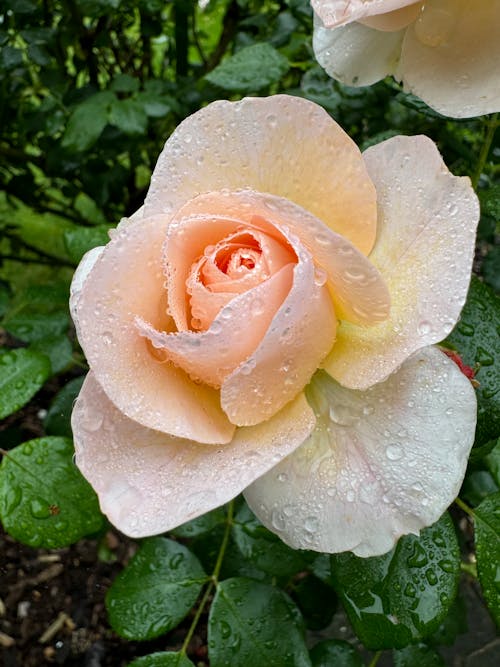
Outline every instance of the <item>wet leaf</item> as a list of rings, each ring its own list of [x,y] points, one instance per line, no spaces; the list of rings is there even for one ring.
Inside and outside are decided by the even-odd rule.
[[[416,644],[393,652],[394,667],[445,667],[445,664],[441,656],[433,649],[423,644]]]
[[[484,596],[490,611],[497,624],[500,625],[500,582],[498,576],[498,564],[500,560],[500,492],[488,496],[474,511],[475,517],[475,539],[478,574]]]
[[[312,667],[304,640],[303,625],[300,614],[287,595],[277,588],[249,579],[241,578],[226,579],[219,584],[210,610],[208,626],[208,642],[211,667],[249,667],[253,665],[265,665],[269,667]]]
[[[437,523],[421,532],[420,537],[410,535],[403,537],[392,551],[382,556],[363,559],[348,553],[332,556],[332,575],[336,589],[357,635],[368,649],[402,648],[411,643],[421,640],[434,632],[446,615],[456,595],[460,567],[458,543],[451,519],[446,513]]]
[[[52,374],[57,374],[66,368],[70,363],[72,359],[72,354],[73,350],[71,342],[65,334],[57,336],[50,336],[36,341],[29,348],[46,355],[50,361],[52,370]]]
[[[269,44],[263,43],[243,48],[231,57],[226,59],[205,77],[209,82],[226,90],[241,92],[255,92],[280,80],[289,69],[288,60]]]
[[[97,496],[73,463],[73,447],[69,440],[58,437],[46,437],[26,442],[12,450],[5,456],[0,469],[0,515],[6,531],[19,541],[32,547],[59,548],[72,544],[82,537],[99,531],[103,524],[103,518],[99,510]]]
[[[79,262],[83,255],[89,250],[95,247],[105,245],[109,242],[109,231],[110,227],[107,225],[97,225],[92,227],[75,227],[74,229],[68,230],[64,233],[64,238],[69,258],[76,263]]]
[[[307,552],[292,549],[283,543],[279,537],[267,530],[254,515],[245,503],[235,516],[233,526],[233,536],[238,547],[245,558],[252,562],[255,567],[275,576],[290,576],[306,568],[308,563]]]
[[[15,412],[29,401],[42,386],[51,374],[51,366],[49,358],[45,354],[24,348],[9,350],[3,347],[0,351],[0,419]]]
[[[356,649],[346,641],[338,640],[328,640],[316,644],[310,653],[312,662],[312,667],[331,667],[335,664],[335,667],[363,667],[364,664],[360,655]]]
[[[178,537],[185,538],[194,537],[205,534],[214,529],[215,527],[225,523],[226,517],[226,513],[223,507],[215,509],[180,526],[171,531],[172,534]]]
[[[157,653],[151,654],[137,659],[130,663],[128,667],[194,667],[194,664],[186,656],[176,652],[159,652]]]
[[[206,576],[197,558],[186,547],[171,540],[161,537],[155,537],[144,541],[138,551],[127,566],[114,581],[106,597],[106,603],[110,624],[119,635],[128,639],[144,640],[154,638],[176,627],[192,608],[206,580]]]
[[[65,133],[62,142],[62,146],[70,151],[82,152],[90,148],[97,140],[108,121],[108,113],[112,102],[116,99],[113,93],[109,91],[102,91],[91,96],[77,106],[72,113],[68,121]]]
[[[454,347],[467,365],[478,368],[476,378],[480,385],[477,390],[478,408],[478,420],[476,432],[476,445],[481,445],[498,436],[500,429],[500,347],[499,343],[500,299],[490,287],[473,277],[469,290],[466,303],[457,326],[447,339],[447,343]]]
[[[72,437],[72,433],[70,421],[73,404],[80,390],[83,383],[84,377],[82,376],[69,381],[59,392],[56,396],[51,405],[44,420],[44,426],[47,433],[53,435]]]

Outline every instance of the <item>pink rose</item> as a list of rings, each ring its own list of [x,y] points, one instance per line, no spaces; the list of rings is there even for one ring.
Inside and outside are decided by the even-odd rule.
[[[138,537],[164,532],[230,500],[242,491],[257,517],[291,546],[333,552],[351,549],[364,556],[386,552],[401,534],[415,532],[436,520],[454,498],[461,483],[475,428],[475,396],[469,382],[443,353],[428,346],[442,339],[454,326],[464,302],[471,269],[478,204],[468,179],[451,176],[432,142],[425,137],[395,137],[361,154],[354,143],[320,107],[304,99],[282,96],[213,103],[186,119],[169,138],[156,166],[144,206],[129,219],[122,220],[107,246],[90,251],[83,259],[73,280],[71,305],[78,336],[91,368],[75,406],[73,420],[77,464],[98,493],[102,509],[121,531]]]
[[[428,0],[417,2],[413,0],[310,0],[315,13],[314,50],[318,61],[330,76],[349,85],[370,85],[390,74],[402,82],[408,90],[421,98],[430,106],[445,115],[462,118],[486,114],[500,110],[500,3],[496,0]]]

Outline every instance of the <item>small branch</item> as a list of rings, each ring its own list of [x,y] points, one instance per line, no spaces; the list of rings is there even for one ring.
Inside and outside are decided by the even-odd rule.
[[[477,569],[477,567],[475,563],[468,563],[462,562],[461,561],[460,566],[461,571],[465,572],[473,578],[477,580],[478,576]]]
[[[486,120],[486,134],[479,156],[475,171],[471,177],[472,186],[476,190],[481,175],[484,169],[497,127],[499,126],[500,122],[498,118],[498,113],[496,113]]]
[[[237,31],[240,14],[240,10],[237,0],[233,0],[228,7],[223,20],[223,29],[218,44],[210,56],[205,72],[209,72],[217,66],[221,60],[228,46],[235,36]]]
[[[464,502],[458,497],[457,497],[454,502],[461,509],[469,516],[473,519],[474,519],[475,515],[473,510]]]
[[[382,650],[378,650],[380,651],[377,651],[369,664],[369,666],[367,667],[376,667],[377,664],[382,654]]]
[[[226,527],[219,551],[216,563],[210,580],[202,598],[187,634],[180,651],[181,655],[185,655],[190,642],[206,604],[212,592],[213,588],[217,585],[219,576],[229,539],[230,531],[232,524],[234,505],[232,500],[228,506],[228,510],[226,518]]]

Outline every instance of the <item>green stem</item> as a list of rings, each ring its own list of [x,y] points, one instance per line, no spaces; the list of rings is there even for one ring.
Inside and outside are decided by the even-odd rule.
[[[470,563],[460,562],[460,567],[462,571],[468,574],[475,579],[477,579],[478,578],[477,567],[474,563]]]
[[[201,600],[195,615],[186,636],[180,651],[181,655],[186,655],[187,649],[200,618],[204,610],[206,604],[212,592],[213,588],[217,585],[220,572],[227,547],[229,541],[230,531],[232,524],[234,505],[232,500],[228,505],[226,520],[226,527],[219,551],[216,563],[213,570],[210,580]]]
[[[377,651],[369,664],[369,666],[367,667],[376,667],[377,664],[382,654],[382,650],[378,650],[380,651]]]
[[[471,178],[473,188],[476,189],[481,175],[483,172],[488,156],[494,136],[496,130],[499,124],[498,113],[494,113],[486,122],[487,129],[486,134],[479,156],[478,162],[475,170]]]
[[[465,503],[458,497],[455,500],[455,504],[467,514],[473,519],[475,515],[473,510]]]

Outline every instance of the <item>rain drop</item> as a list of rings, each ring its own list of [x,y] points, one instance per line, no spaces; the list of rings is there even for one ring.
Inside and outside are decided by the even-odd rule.
[[[394,461],[400,460],[403,456],[403,450],[399,444],[395,443],[388,446],[386,450],[386,456],[389,460]]]

